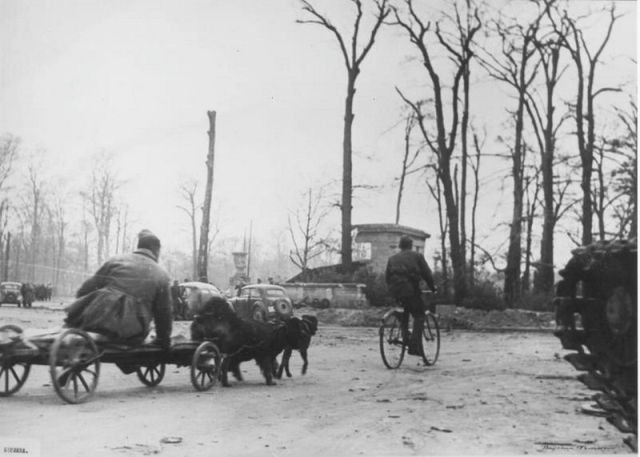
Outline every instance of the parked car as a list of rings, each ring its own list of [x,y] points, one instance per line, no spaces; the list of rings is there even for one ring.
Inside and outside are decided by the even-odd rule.
[[[0,304],[7,303],[16,304],[19,306],[22,304],[23,300],[21,293],[21,288],[22,284],[18,282],[0,282]]]
[[[202,305],[210,298],[214,296],[224,297],[224,294],[215,286],[211,284],[202,282],[193,281],[179,284],[182,290],[182,299],[186,305],[185,318],[192,319],[194,314],[198,313]]]
[[[242,287],[237,297],[229,299],[236,313],[242,318],[252,319],[260,321],[279,320],[285,320],[289,318],[293,315],[293,311],[292,302],[282,287],[269,284],[255,284]]]

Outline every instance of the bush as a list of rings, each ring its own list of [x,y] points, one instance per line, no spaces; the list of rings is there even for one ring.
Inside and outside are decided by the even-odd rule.
[[[380,307],[389,306],[393,301],[388,292],[384,273],[374,273],[370,268],[362,267],[355,272],[354,277],[354,282],[362,283],[366,285],[364,293],[370,305],[376,307]]]
[[[552,303],[552,294],[548,293],[544,293],[532,291],[529,291],[524,293],[518,304],[519,308],[528,310],[537,311],[553,311],[554,307]]]
[[[501,310],[505,309],[504,303],[501,290],[494,285],[493,281],[485,280],[469,286],[468,295],[462,302],[462,306],[468,308],[486,310]]]

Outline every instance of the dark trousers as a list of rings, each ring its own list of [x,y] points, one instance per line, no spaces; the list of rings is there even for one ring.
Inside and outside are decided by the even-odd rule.
[[[422,333],[424,325],[424,305],[420,296],[418,294],[413,296],[402,297],[398,299],[402,303],[404,310],[401,323],[403,335],[403,339],[406,341],[409,339],[408,334],[408,323],[410,314],[413,318],[413,327],[411,337],[410,346],[417,348],[421,348],[422,337]]]

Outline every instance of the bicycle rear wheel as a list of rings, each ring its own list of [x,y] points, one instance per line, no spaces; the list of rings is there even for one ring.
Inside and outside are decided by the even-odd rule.
[[[440,347],[440,339],[439,326],[436,317],[432,313],[428,312],[425,315],[423,333],[423,352],[422,356],[423,360],[426,365],[434,365],[438,359]]]
[[[403,342],[401,324],[400,320],[396,313],[392,313],[384,318],[381,326],[379,330],[379,335],[380,351],[383,362],[386,367],[390,369],[397,369],[402,363],[405,351],[405,346]]]

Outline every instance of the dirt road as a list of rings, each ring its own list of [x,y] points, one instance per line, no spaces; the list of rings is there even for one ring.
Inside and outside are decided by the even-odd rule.
[[[266,387],[255,363],[243,363],[245,382],[232,381],[233,388],[214,387],[210,392],[197,393],[190,384],[188,368],[169,367],[163,384],[152,389],[142,386],[135,375],[124,375],[112,365],[103,365],[98,390],[87,404],[66,406],[53,392],[46,367],[35,366],[22,390],[11,397],[0,399],[0,444],[26,440],[39,443],[42,456],[102,456],[113,455],[210,456],[259,455],[304,456],[524,454],[531,453],[580,454],[631,453],[622,441],[623,436],[603,419],[575,412],[592,394],[575,379],[575,372],[563,359],[558,340],[548,333],[486,333],[455,331],[443,334],[440,359],[434,367],[419,366],[417,357],[408,357],[398,371],[384,369],[379,354],[376,328],[321,327],[310,348],[310,367],[307,376],[299,376],[299,355],[293,354],[294,378],[280,380],[276,386]],[[27,327],[48,327],[60,323],[63,313],[47,310],[23,310],[1,307],[0,323],[15,323]],[[179,438],[179,443],[162,442],[167,437]],[[185,323],[176,330],[184,331]]]

